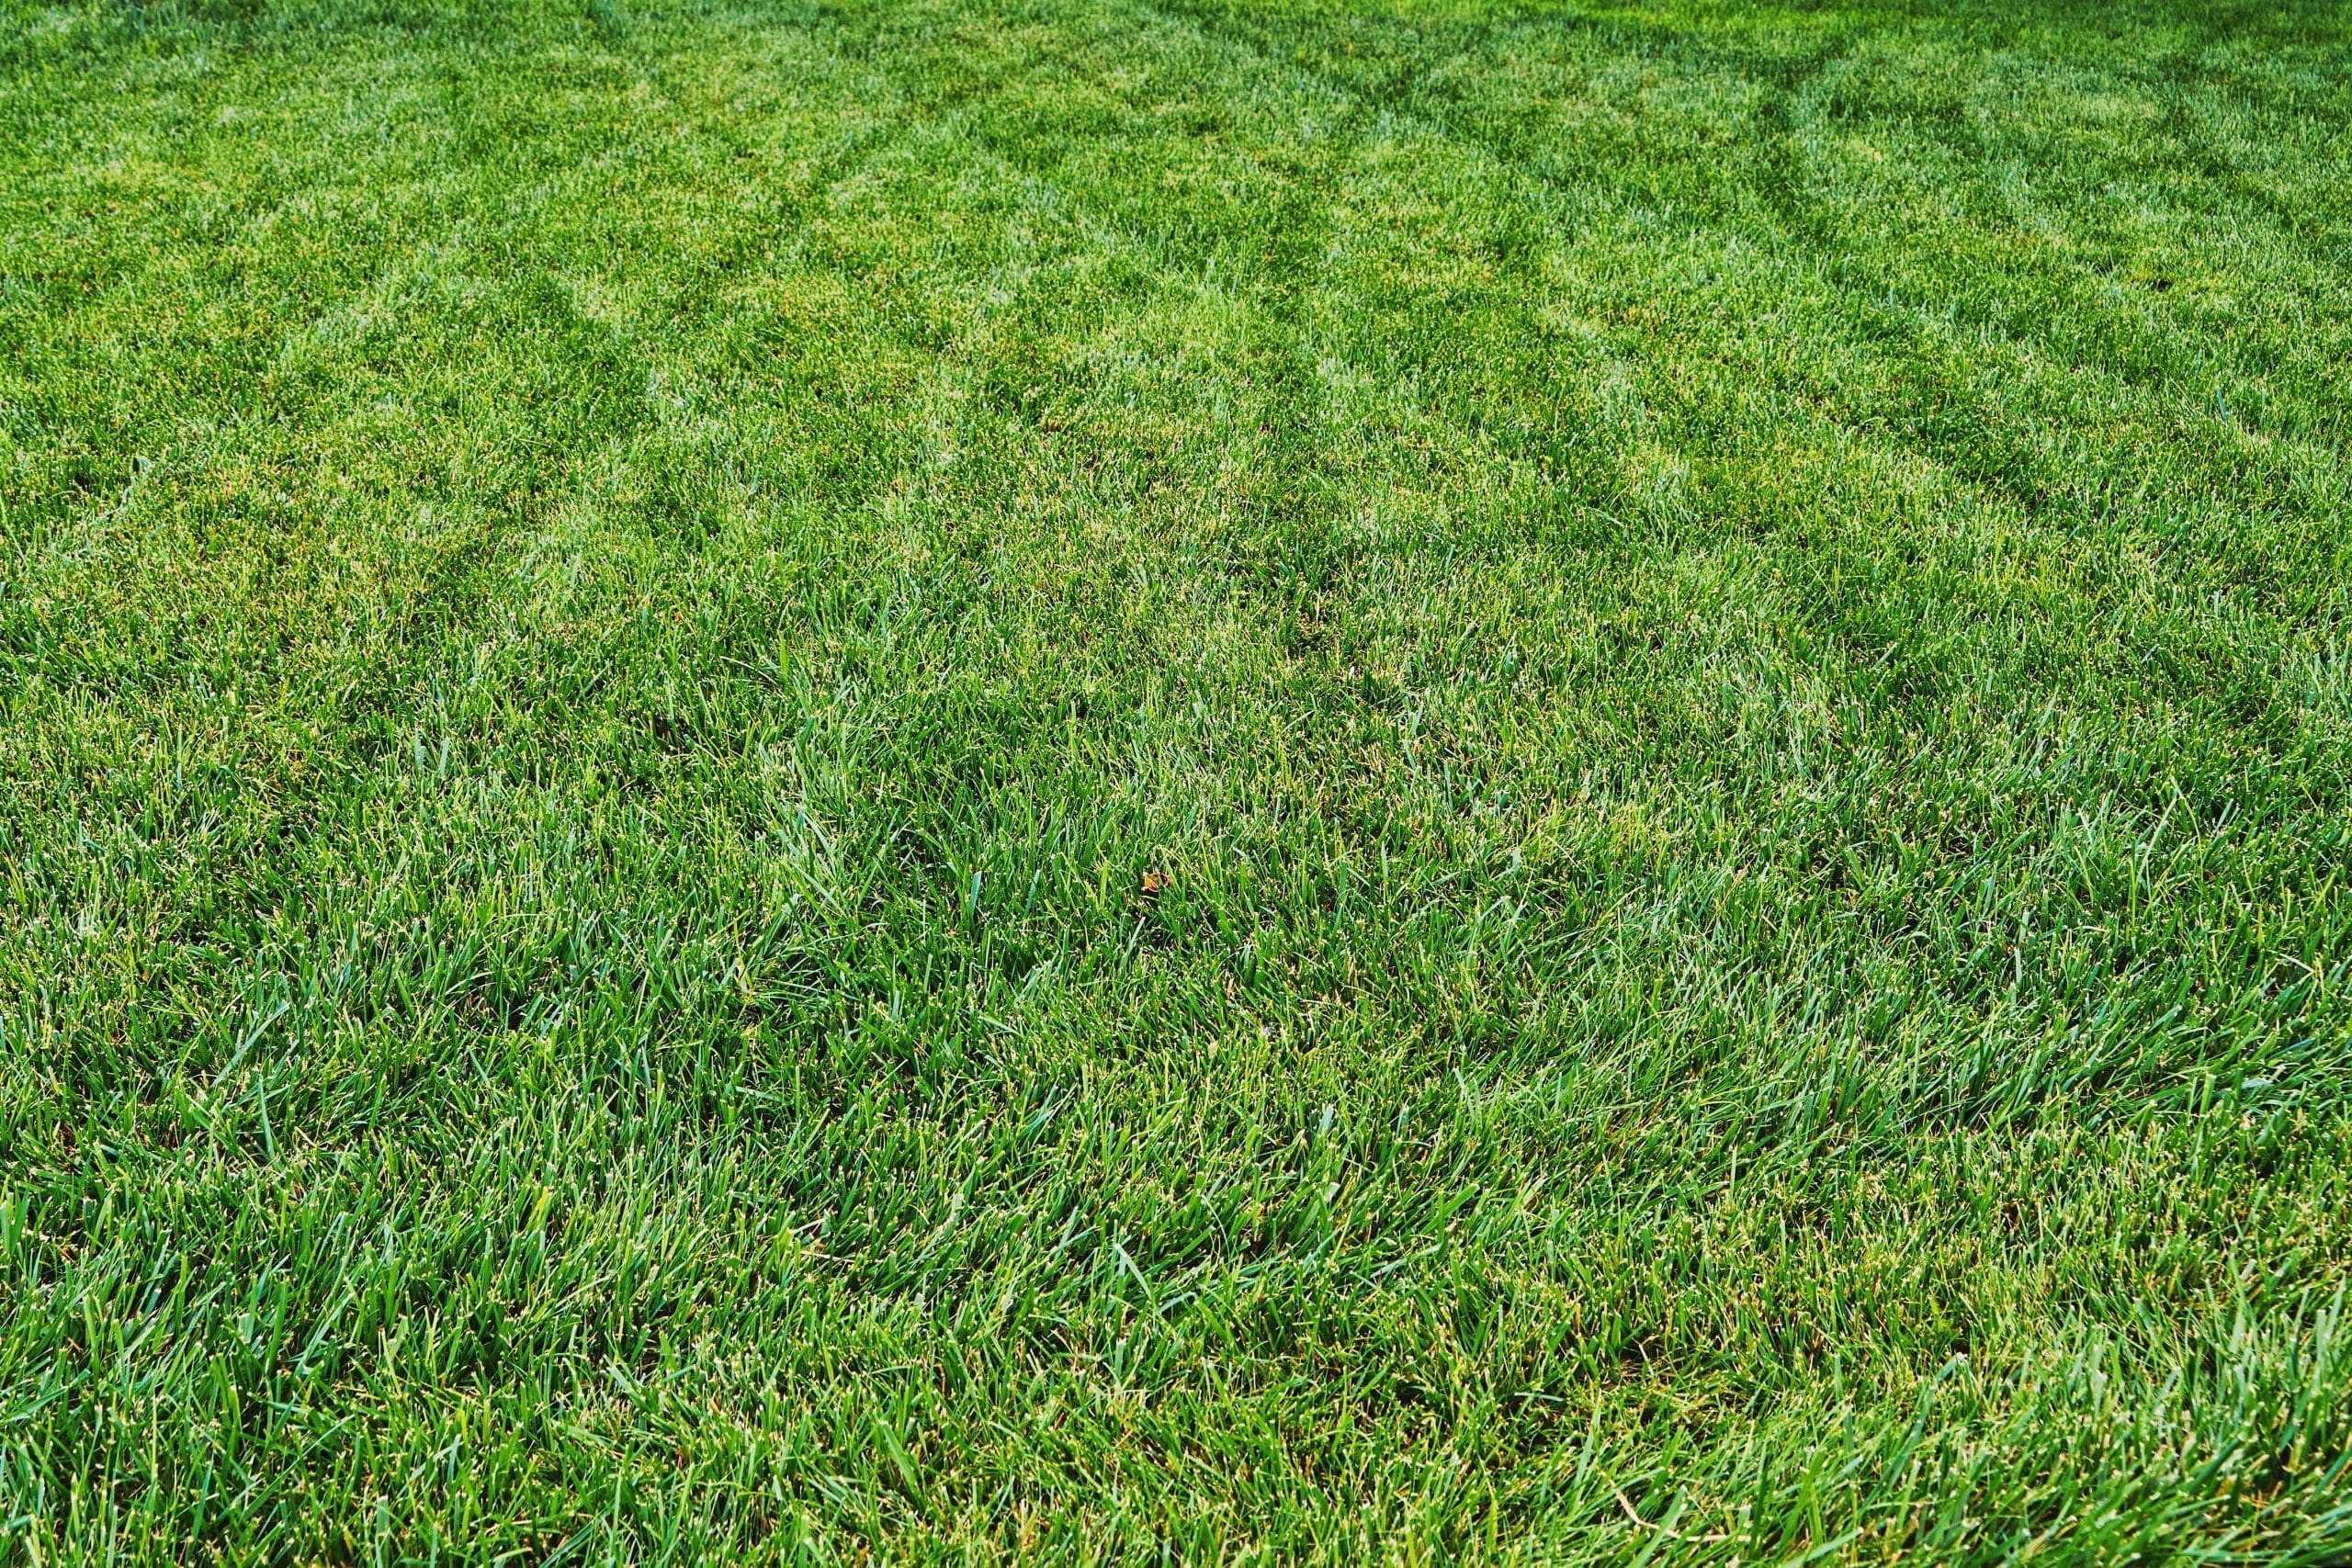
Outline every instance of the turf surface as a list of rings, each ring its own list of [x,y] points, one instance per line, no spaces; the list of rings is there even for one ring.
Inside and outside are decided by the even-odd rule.
[[[2352,19],[2336,5],[1566,6],[1174,1],[0,5],[0,1561],[405,1562],[945,1559],[2326,1562],[2352,1555]]]

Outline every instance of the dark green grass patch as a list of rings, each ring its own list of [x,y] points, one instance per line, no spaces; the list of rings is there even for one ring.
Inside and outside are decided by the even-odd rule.
[[[9,1562],[1258,1561],[2337,1562],[2352,1552],[2352,38],[2338,6],[1152,4],[4,4],[0,25],[0,1559]]]

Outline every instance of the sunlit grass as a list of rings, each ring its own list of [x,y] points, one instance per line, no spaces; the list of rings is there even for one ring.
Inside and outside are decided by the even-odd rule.
[[[799,1560],[2339,1562],[2351,1553],[2352,863],[2352,36],[2335,6],[1494,6],[1239,3],[26,6],[0,5],[0,1560],[356,1562]]]

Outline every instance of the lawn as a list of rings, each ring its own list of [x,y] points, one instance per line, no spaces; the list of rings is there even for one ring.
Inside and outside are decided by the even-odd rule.
[[[2345,1562],[2352,1544],[2352,12],[2324,1],[1491,5],[1463,0],[0,0],[0,1563],[902,1562]]]

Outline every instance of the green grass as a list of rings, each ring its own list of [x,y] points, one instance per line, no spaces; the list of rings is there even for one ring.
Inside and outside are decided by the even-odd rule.
[[[2329,2],[1485,6],[1463,0],[587,0],[0,1],[0,1562],[1317,1561],[2344,1562],[2352,1544],[2352,14]]]

